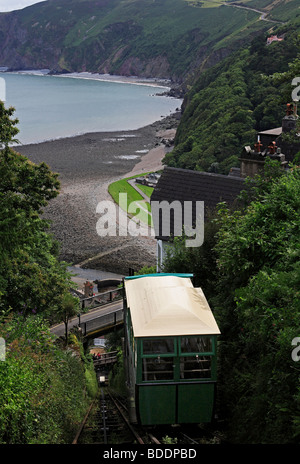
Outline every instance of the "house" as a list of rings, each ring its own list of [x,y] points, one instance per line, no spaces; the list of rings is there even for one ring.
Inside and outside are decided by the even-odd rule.
[[[151,207],[157,245],[157,271],[160,272],[165,255],[166,249],[172,236],[182,235],[182,226],[185,220],[186,208],[191,206],[191,224],[195,223],[197,211],[197,202],[204,202],[204,216],[208,213],[209,209],[214,209],[218,203],[224,201],[228,203],[233,203],[238,195],[244,187],[244,179],[240,177],[230,176],[169,167],[165,167],[158,182],[158,183],[151,196]],[[176,203],[179,207],[179,219],[180,225],[176,233],[175,223],[176,219],[175,211]],[[170,226],[167,234],[164,230],[164,226],[166,223]],[[170,207],[163,210],[162,205],[164,204]]]
[[[267,45],[269,45],[273,42],[275,41],[276,42],[280,42],[284,40],[284,38],[282,37],[278,37],[277,35],[273,35],[267,38]]]
[[[282,127],[258,133],[258,139],[253,148],[245,146],[240,158],[240,168],[232,168],[229,175],[224,175],[169,167],[165,167],[151,196],[151,207],[157,246],[157,272],[161,272],[166,249],[170,244],[170,238],[182,235],[183,229],[187,216],[189,216],[189,222],[193,225],[192,230],[197,231],[197,227],[203,225],[209,211],[215,209],[218,203],[223,202],[234,204],[241,191],[245,189],[245,178],[254,176],[262,170],[267,157],[278,161],[283,169],[287,168],[288,161],[281,148],[285,143],[281,137],[284,132],[288,132],[296,127],[297,115],[288,104],[286,115],[283,119]],[[299,151],[299,147],[286,147],[289,153],[290,160],[292,160],[296,150]],[[197,224],[197,214],[202,216]],[[196,208],[203,203],[203,210]]]
[[[287,162],[293,161],[295,155],[300,149],[300,138],[298,144],[297,142],[293,143],[284,141],[284,135],[296,130],[298,117],[297,112],[297,104],[287,104],[286,109],[286,114],[282,120],[282,125],[279,127],[264,131],[258,132],[258,138],[262,145],[262,150],[266,149],[271,142],[275,141],[278,148],[285,154],[285,158]]]

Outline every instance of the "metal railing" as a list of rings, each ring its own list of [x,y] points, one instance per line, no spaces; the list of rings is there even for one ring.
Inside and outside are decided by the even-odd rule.
[[[116,351],[113,352],[103,353],[97,356],[95,355],[93,359],[94,362],[94,366],[97,367],[104,365],[115,363],[117,360],[117,356],[118,352]]]
[[[92,296],[91,297],[83,298],[81,300],[82,309],[90,309],[94,308],[98,306],[104,305],[117,300],[122,299],[123,295],[123,288],[119,288],[111,290],[101,293]]]
[[[100,329],[106,329],[123,323],[123,309],[119,309],[106,315],[102,315],[88,321],[79,323],[79,326],[81,329],[84,336],[90,333],[92,333]]]

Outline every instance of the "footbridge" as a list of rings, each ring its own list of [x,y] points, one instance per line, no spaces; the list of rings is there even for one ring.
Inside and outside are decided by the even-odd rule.
[[[93,357],[93,360],[95,369],[97,369],[101,370],[101,368],[106,367],[113,364],[117,362],[117,357],[118,353],[117,351],[113,351],[113,352],[104,353],[100,355],[96,356]]]
[[[117,306],[105,308],[108,312],[95,316],[89,315],[92,317],[87,320],[78,324],[82,331],[82,334],[87,337],[91,337],[103,333],[107,332],[123,324],[123,302]]]
[[[82,310],[84,314],[88,309],[90,317],[86,317],[84,321],[79,315],[79,326],[81,329],[84,336],[88,336],[90,337],[100,333],[110,331],[111,329],[123,324],[123,288],[119,288],[111,290],[89,297],[81,299]],[[97,308],[101,310],[96,312]]]
[[[85,298],[81,298],[81,312],[75,317],[68,322],[68,331],[75,326],[77,326],[81,328],[83,336],[87,338],[106,333],[123,324],[123,288],[118,288]],[[51,328],[51,332],[58,336],[64,336],[65,332],[65,325],[62,323],[56,325]]]

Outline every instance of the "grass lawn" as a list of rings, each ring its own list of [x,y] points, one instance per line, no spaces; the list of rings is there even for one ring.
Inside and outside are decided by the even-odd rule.
[[[154,189],[153,187],[150,187],[146,185],[138,184],[139,189],[143,191],[149,198],[149,200]]]
[[[120,193],[124,193],[127,195],[127,199],[126,212],[132,217],[134,217],[139,220],[148,225],[153,225],[152,222],[151,210],[150,203],[145,200],[144,199],[137,190],[126,181],[141,176],[134,176],[129,178],[119,180],[109,185],[108,190],[114,201],[125,211],[123,204],[120,205],[119,197]],[[141,186],[139,183],[139,187],[144,187],[146,186]],[[149,193],[145,192],[147,195]]]

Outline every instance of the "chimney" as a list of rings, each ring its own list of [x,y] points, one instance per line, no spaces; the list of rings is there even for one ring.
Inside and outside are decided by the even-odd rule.
[[[265,153],[262,152],[262,144],[260,141],[260,137],[259,135],[257,141],[254,146],[254,150],[252,150],[250,146],[245,146],[243,152],[240,158],[240,173],[242,178],[249,177],[253,177],[257,174],[263,169],[265,161]]]
[[[245,146],[243,152],[240,158],[241,168],[240,166],[241,177],[253,177],[263,171],[265,162],[267,156],[274,160],[279,161],[283,170],[287,164],[287,161],[285,161],[285,155],[281,153],[281,149],[276,146],[276,142],[271,142],[266,150],[261,151],[262,147],[259,136],[258,137],[258,141],[254,144],[254,150],[252,150],[250,146]]]
[[[281,168],[285,169],[285,168],[288,163],[285,159],[285,155],[281,153],[281,148],[276,146],[276,144],[277,143],[273,142],[268,146],[268,150],[267,155],[273,160],[275,160],[279,162],[281,166]]]
[[[268,145],[268,154],[273,155],[275,154],[277,149],[276,142],[274,141],[272,142]]]
[[[290,103],[289,102],[286,106],[286,114],[284,118],[282,120],[282,132],[286,133],[296,129],[296,123],[298,118],[297,113],[297,106]]]

